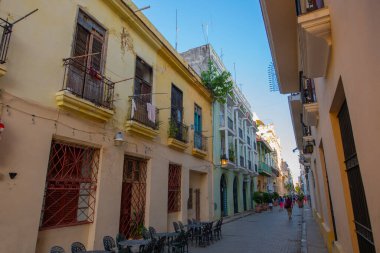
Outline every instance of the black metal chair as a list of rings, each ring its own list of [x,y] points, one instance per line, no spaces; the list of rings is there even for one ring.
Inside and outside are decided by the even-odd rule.
[[[163,253],[165,245],[166,240],[166,236],[164,236],[159,239],[157,241],[154,248],[154,253]]]
[[[181,231],[186,231],[184,226],[182,222],[180,221],[178,221],[178,225],[179,225]]]
[[[175,232],[179,233],[181,230],[177,222],[173,222],[173,225]]]
[[[142,235],[143,239],[148,240],[152,239],[152,237],[150,231],[148,231],[148,229],[144,227],[142,229]]]
[[[148,229],[151,235],[151,238],[155,238],[156,233],[157,233],[154,227],[150,226]]]
[[[170,245],[171,251],[173,253],[183,253],[185,250],[185,244],[186,236],[184,231],[181,231],[180,233],[174,240]]]
[[[104,248],[106,251],[110,251],[110,252],[114,250],[116,248],[116,244],[114,240],[111,236],[104,236],[103,238],[103,242]]]
[[[154,250],[156,243],[156,239],[152,238],[150,242],[145,246],[144,246],[142,250],[139,251],[142,253],[153,253],[154,251]]]
[[[122,250],[122,248],[119,244],[119,242],[124,241],[126,239],[124,235],[120,233],[119,232],[116,236],[116,244],[118,249],[121,250]]]
[[[80,242],[74,242],[73,244],[72,242],[71,249],[72,253],[74,253],[85,252],[86,250],[85,246]]]
[[[50,253],[65,253],[65,251],[62,247],[58,246],[54,246],[50,249]]]

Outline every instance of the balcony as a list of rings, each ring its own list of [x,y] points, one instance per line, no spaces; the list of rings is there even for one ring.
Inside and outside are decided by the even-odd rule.
[[[178,122],[177,120],[173,119],[169,119],[168,138],[168,146],[174,149],[176,149],[180,151],[184,151],[188,146],[188,126],[183,124],[182,122]]]
[[[259,168],[258,170],[259,174],[263,174],[262,175],[270,177],[272,175],[272,171],[270,166],[265,163],[261,161],[259,161]]]
[[[198,132],[194,132],[194,146],[192,150],[192,155],[193,155],[199,158],[204,159],[207,155],[207,137]]]
[[[277,168],[271,167],[272,172],[275,176],[276,174],[276,177],[279,177],[280,175],[279,170]]]
[[[63,86],[62,90],[56,93],[56,102],[59,107],[69,111],[71,111],[84,117],[103,122],[108,121],[114,114],[113,109],[114,83],[99,72],[90,67],[85,66],[75,59],[64,59],[64,66],[65,68]]]
[[[329,9],[325,8],[323,0],[297,0],[297,8],[299,32],[300,44],[300,54],[302,66],[305,75],[310,78],[325,77],[327,69],[331,46],[331,30]]]
[[[315,93],[314,83],[312,79],[306,78],[301,78],[301,86],[302,88],[301,93],[303,108],[303,123],[307,126],[317,126],[319,117],[318,106],[318,105]]]
[[[155,108],[149,110],[154,110],[154,116],[152,112],[148,112],[148,107],[149,109],[152,105],[138,97],[134,96],[129,99],[129,110],[125,127],[126,131],[132,134],[135,134],[144,137],[148,139],[154,139],[159,133],[159,110]]]
[[[13,25],[5,20],[1,19],[0,30],[2,30],[2,34],[0,42],[0,77],[4,76],[6,74],[7,70],[5,65],[7,56],[8,49],[9,47],[9,43],[12,31],[12,27]]]

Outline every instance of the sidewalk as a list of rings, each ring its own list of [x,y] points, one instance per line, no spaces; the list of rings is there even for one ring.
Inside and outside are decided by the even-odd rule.
[[[301,253],[328,253],[327,249],[325,245],[317,223],[316,222],[313,218],[312,214],[312,210],[307,206],[306,205],[303,209],[303,213],[302,222],[303,220],[302,228],[301,251]]]

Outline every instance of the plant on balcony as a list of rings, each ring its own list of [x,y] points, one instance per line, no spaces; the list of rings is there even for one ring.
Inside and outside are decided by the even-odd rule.
[[[216,67],[212,61],[209,61],[207,70],[201,73],[201,77],[202,81],[205,85],[212,93],[216,101],[217,101],[222,104],[225,104],[227,99],[228,95],[233,96],[233,82],[231,77],[231,73],[226,71],[219,73]]]
[[[170,120],[169,123],[168,132],[168,136],[171,138],[175,138],[179,132],[179,130],[176,123],[172,120]]]
[[[229,151],[229,159],[231,162],[235,162],[235,157],[234,150],[230,148]]]

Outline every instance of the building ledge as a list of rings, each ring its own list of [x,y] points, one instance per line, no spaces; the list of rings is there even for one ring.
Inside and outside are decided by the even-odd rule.
[[[112,118],[114,113],[113,111],[108,109],[96,106],[95,104],[87,100],[78,97],[69,92],[64,90],[65,91],[60,91],[56,93],[56,102],[57,106],[64,109],[94,120],[102,122],[105,122]]]
[[[152,129],[152,128],[133,120],[128,120],[125,125],[125,129],[127,133],[128,131],[129,133],[138,135],[148,139],[154,139],[159,133],[159,131]]]
[[[6,66],[4,65],[6,64],[0,64],[0,77],[4,76],[6,74],[7,70]]]
[[[193,148],[192,151],[192,155],[199,158],[203,159],[207,157],[207,152],[196,148]]]
[[[304,75],[310,78],[326,77],[326,76],[331,47],[331,32],[330,15],[328,7],[305,14],[298,17],[300,44],[300,53],[303,65],[302,67]]]
[[[167,141],[168,146],[172,148],[177,150],[182,151],[186,150],[188,148],[188,144],[184,142],[178,140],[174,138],[168,138],[168,143]]]
[[[312,103],[304,104],[303,107],[303,121],[306,126],[317,126],[319,118],[319,108],[318,103],[314,102],[316,103]]]

